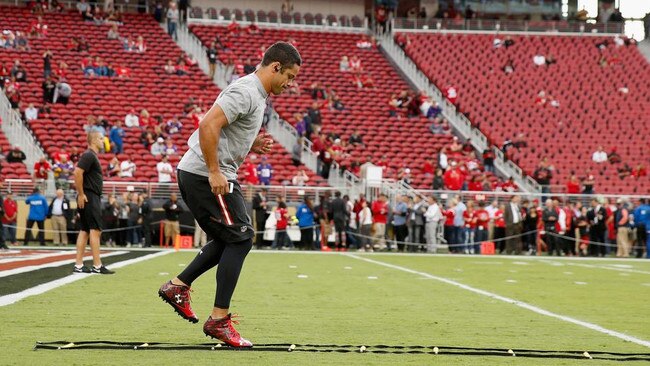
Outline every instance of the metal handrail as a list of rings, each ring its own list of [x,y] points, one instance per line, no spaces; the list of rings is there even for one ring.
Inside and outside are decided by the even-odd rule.
[[[446,19],[432,18],[426,19],[394,18],[392,23],[394,31],[446,32],[467,32],[478,33],[482,32],[493,33],[531,33],[560,35],[564,34],[573,36],[578,35],[584,36],[610,34],[624,34],[624,23],[612,22],[603,23],[576,21],[545,21],[511,20],[471,19]]]

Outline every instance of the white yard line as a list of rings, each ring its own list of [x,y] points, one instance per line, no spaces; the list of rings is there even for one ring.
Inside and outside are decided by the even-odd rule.
[[[65,259],[67,260],[62,260],[43,264],[16,268],[10,270],[0,271],[0,278],[12,275],[28,272],[45,268],[56,267],[63,265],[76,263],[76,259]],[[100,255],[103,258],[118,255],[126,254],[129,251],[119,251],[117,252],[113,252]],[[92,259],[92,255],[87,255],[89,256],[84,256],[84,260]],[[68,252],[65,254],[74,254],[69,252]]]
[[[650,341],[644,340],[615,331],[607,329],[598,325],[580,320],[567,316],[554,313],[524,302],[506,297],[490,292],[473,287],[442,277],[404,267],[359,256],[352,254],[347,254],[348,257],[374,264],[409,273],[418,275],[422,277],[428,278],[481,295],[517,306],[531,311],[535,313],[557,319],[580,326],[614,337],[649,348],[650,348]]]
[[[71,274],[71,275],[46,283],[36,286],[20,292],[3,296],[0,296],[0,307],[9,305],[31,296],[39,295],[62,286],[96,275],[82,274]],[[109,268],[114,269],[121,268],[132,264],[137,263],[172,253],[174,251],[164,251],[112,264]],[[119,276],[119,272],[118,274],[111,276]]]
[[[585,268],[603,269],[615,271],[633,273],[646,274],[650,274],[650,271],[645,271],[633,269],[626,268],[614,267],[607,265],[598,265],[579,263],[574,263],[568,262],[562,263],[550,260],[542,260],[543,263],[552,264],[550,265],[557,264],[562,264],[572,266],[584,267]]]

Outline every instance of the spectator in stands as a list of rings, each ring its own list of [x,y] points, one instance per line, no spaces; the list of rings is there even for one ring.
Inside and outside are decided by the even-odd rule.
[[[138,53],[143,53],[145,52],[147,48],[143,37],[142,36],[138,36],[137,39],[132,48],[133,50],[134,51]]]
[[[207,56],[209,65],[209,76],[211,80],[213,80],[215,76],[218,59],[218,51],[216,47],[216,43],[212,42],[210,46],[206,51]]]
[[[496,156],[492,150],[492,149],[488,147],[484,150],[482,155],[483,163],[483,164],[485,171],[494,173],[495,172],[494,163]]]
[[[581,184],[578,178],[575,174],[572,174],[569,180],[566,185],[566,190],[568,194],[580,194],[581,190]]]
[[[602,146],[599,146],[597,150],[592,154],[592,160],[596,163],[603,163],[608,161],[608,157]]]
[[[305,186],[307,181],[309,181],[309,177],[306,173],[304,169],[301,169],[296,172],[296,174],[292,179],[292,185],[295,186]]]
[[[546,65],[546,59],[544,55],[540,54],[536,54],[533,58],[533,63],[537,66],[542,66]]]
[[[158,175],[158,183],[171,183],[174,172],[171,164],[169,163],[167,155],[162,155],[161,161],[157,163],[156,168]]]
[[[180,133],[183,126],[183,125],[180,121],[178,116],[173,116],[175,117],[171,119],[166,122],[166,125],[165,130],[167,134],[172,135]]]
[[[89,10],[90,10],[91,6],[85,1],[87,0],[79,0],[76,5],[76,8],[77,10],[80,15],[84,13]]]
[[[632,174],[632,169],[627,162],[623,166],[617,169],[618,177],[622,180],[623,180],[631,176]]]
[[[255,24],[255,20],[253,19],[252,18],[250,25],[246,28],[246,32],[249,34],[258,34],[259,32],[259,27]]]
[[[120,38],[118,27],[116,24],[113,24],[112,26],[107,33],[107,39],[112,40],[116,40]]]
[[[39,187],[35,187],[31,195],[26,198],[25,202],[29,207],[29,212],[26,225],[26,230],[24,242],[24,246],[28,246],[29,242],[33,239],[32,230],[33,225],[36,223],[38,228],[38,239],[41,246],[45,246],[44,223],[47,215],[48,203],[45,197],[41,193]]]
[[[126,160],[122,161],[120,164],[120,171],[119,176],[123,178],[132,178],[137,168],[136,164],[133,162],[130,155],[127,155]]]
[[[594,192],[595,178],[591,173],[588,173],[586,177],[584,178],[582,182],[583,188],[583,194],[593,194]]]
[[[125,136],[125,132],[122,126],[122,121],[117,121],[115,125],[110,129],[109,139],[113,148],[114,154],[120,154],[124,151],[123,146],[123,139]]]
[[[638,179],[642,177],[646,177],[648,174],[646,169],[644,165],[642,164],[638,164],[632,171],[631,176],[637,179]]]
[[[140,114],[139,123],[140,127],[145,129],[153,125],[153,122],[148,111],[146,109],[142,109]]]
[[[303,141],[303,137],[299,137],[296,141],[292,148],[291,155],[292,153],[292,159],[293,165],[297,167],[301,164],[302,153],[304,144]]]
[[[165,141],[163,137],[158,137],[155,143],[151,144],[150,151],[152,155],[157,157],[164,154],[166,148]]]
[[[176,75],[183,76],[188,74],[189,72],[189,68],[187,65],[185,60],[181,60],[175,67],[175,71]]]
[[[504,65],[502,69],[506,75],[508,75],[512,74],[515,70],[514,66],[514,62],[512,59],[508,59],[507,63]]]
[[[79,162],[80,154],[77,146],[73,146],[70,154],[69,159],[73,164],[77,164],[78,160]]]
[[[349,67],[350,71],[355,72],[361,72],[363,71],[360,58],[359,58],[355,55],[353,55],[349,60]]]
[[[28,122],[38,119],[38,109],[34,107],[34,103],[30,103],[28,107],[28,108],[25,109],[24,113],[25,121]]]
[[[61,80],[57,82],[55,88],[52,103],[60,103],[66,105],[68,104],[70,96],[71,96],[72,90],[71,86],[65,80]]]
[[[73,177],[74,166],[68,159],[66,155],[62,155],[59,162],[54,163],[53,171],[55,180],[55,185],[57,189],[68,190],[69,186],[69,180]]]
[[[47,179],[48,175],[51,170],[51,166],[49,162],[47,161],[45,157],[41,157],[34,165],[33,170],[33,177],[35,181],[42,181]]]
[[[255,72],[256,68],[255,63],[254,65],[249,57],[243,65],[243,73],[246,75],[251,74],[251,73]]]
[[[363,137],[358,129],[356,129],[352,135],[350,137],[348,141],[349,144],[354,146],[357,147],[363,147],[365,146],[363,142]]]
[[[232,37],[237,37],[240,35],[241,31],[241,26],[237,22],[235,18],[233,18],[230,23],[227,27],[228,35]]]
[[[260,163],[257,167],[257,174],[261,185],[270,185],[273,175],[273,168],[271,164],[267,161],[267,157],[263,156]]]
[[[13,66],[11,70],[11,77],[15,78],[15,81],[20,82],[27,82],[27,72],[19,60],[15,60]]]
[[[174,38],[174,40],[178,40],[177,33],[177,27],[179,19],[179,12],[175,1],[171,1],[169,5],[169,10],[168,8],[166,19],[167,17],[167,26],[168,34]]]
[[[314,132],[319,132],[322,125],[322,120],[320,110],[321,105],[317,102],[313,102],[311,107],[308,109],[307,114],[310,120],[310,124]],[[307,132],[307,136],[309,136],[310,130],[308,127]]]
[[[125,116],[125,120],[124,125],[128,128],[135,127],[139,127],[139,118],[135,111],[135,109],[131,109],[127,115]]]
[[[44,52],[43,57],[43,77],[46,78],[50,75],[51,75],[52,71],[51,61],[53,56],[53,54],[49,49]]]
[[[542,193],[550,193],[550,182],[553,176],[553,170],[546,160],[548,158],[544,158],[542,162],[539,164],[537,169],[533,172],[533,177],[542,187]]]
[[[310,91],[312,99],[316,100],[321,99],[327,99],[327,94],[325,89],[321,84],[320,82],[314,82],[310,87]]]
[[[621,156],[617,153],[617,151],[616,147],[612,147],[611,151],[607,156],[608,161],[612,164],[617,164],[621,162],[622,160]]]
[[[172,139],[170,138],[168,138],[165,142],[165,151],[164,149],[163,155],[169,156],[178,154],[178,150],[176,146],[174,144]]]
[[[7,153],[6,157],[5,158],[8,163],[21,163],[25,161],[26,160],[26,156],[23,151],[22,151],[18,145],[14,145],[11,151]]]
[[[42,17],[38,16],[36,20],[31,23],[30,32],[30,36],[32,37],[41,38],[47,35],[48,26],[44,23]]]
[[[347,56],[342,56],[341,60],[339,64],[339,70],[342,72],[348,72],[350,69],[350,64]]]
[[[451,164],[451,168],[447,170],[444,174],[443,178],[445,185],[445,189],[452,190],[456,191],[461,189],[465,180],[465,176],[458,167],[456,162],[452,160]]]
[[[109,163],[107,168],[106,173],[108,177],[116,177],[120,175],[120,163],[117,156],[115,154]]]
[[[29,46],[29,42],[24,32],[21,31],[17,31],[15,41],[14,40],[15,48],[19,51],[29,51],[30,47]]]
[[[451,104],[456,105],[458,96],[458,91],[456,87],[452,85],[448,85],[445,89],[443,93],[445,97]]]
[[[548,69],[551,65],[558,63],[557,62],[557,61],[552,54],[550,54],[545,57],[545,63]]]

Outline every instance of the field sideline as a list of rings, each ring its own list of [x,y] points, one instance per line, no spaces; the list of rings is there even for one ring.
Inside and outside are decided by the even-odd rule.
[[[487,348],[521,350],[591,352],[597,359],[601,352],[650,355],[650,323],[647,312],[650,295],[650,261],[632,260],[536,257],[420,255],[345,253],[341,254],[255,251],[249,254],[231,309],[241,316],[238,328],[244,336],[258,344],[366,345],[373,351],[372,345],[415,346],[441,347],[440,354],[397,354],[317,352],[258,352],[239,352],[199,350],[31,350],[37,341],[68,341],[167,342],[194,345],[210,342],[202,333],[201,326],[212,305],[214,293],[214,269],[193,284],[193,307],[202,321],[197,325],[184,321],[156,296],[157,286],[176,273],[193,258],[195,252],[183,252],[127,259],[137,262],[123,266],[115,276],[93,275],[0,308],[0,317],[3,321],[1,365],[45,364],[50,365],[90,364],[95,365],[159,365],[231,363],[277,365],[356,364],[381,365],[398,364],[417,365],[439,363],[447,365],[533,365],[622,364],[618,361],[580,359],[505,357],[478,355],[449,355],[445,347]],[[13,282],[29,281],[34,271],[9,276]]]

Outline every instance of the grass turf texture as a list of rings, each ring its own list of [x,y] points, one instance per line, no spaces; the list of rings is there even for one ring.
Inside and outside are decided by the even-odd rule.
[[[251,253],[247,261],[231,309],[243,316],[238,327],[243,336],[257,343],[429,345],[551,350],[576,350],[649,353],[649,349],[595,331],[554,319],[430,279],[341,255]],[[76,340],[99,340],[188,343],[193,344],[210,342],[202,333],[201,327],[212,306],[214,293],[214,269],[194,283],[193,307],[202,321],[191,325],[179,317],[155,295],[159,285],[182,269],[179,265],[189,263],[195,254],[185,252],[171,254],[122,268],[116,276],[94,276],[0,309],[2,328],[0,364],[95,365],[172,365],[254,364],[277,365],[353,364],[358,365],[426,364],[489,365],[577,365],[582,364],[621,365],[612,361],[511,358],[478,356],[345,354],[340,353],[181,351],[103,351],[97,350],[31,351],[35,341]],[[646,315],[650,289],[650,263],[618,261],[545,261],[498,257],[486,258],[374,255],[369,258],[456,280],[462,283],[533,304],[544,309],[590,322],[646,340],[650,339],[650,323]],[[623,272],[601,268],[623,263],[645,273]],[[590,264],[598,267],[590,268],[570,264]]]

